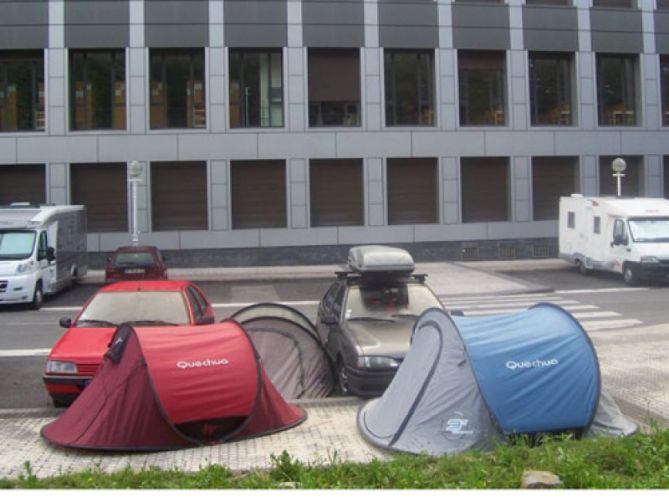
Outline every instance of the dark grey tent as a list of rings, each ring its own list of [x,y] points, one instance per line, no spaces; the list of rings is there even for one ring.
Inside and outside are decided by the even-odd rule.
[[[275,303],[259,303],[243,308],[230,317],[243,326],[260,357],[263,369],[282,396],[287,399],[312,398],[326,397],[334,388],[335,374],[333,365],[318,335],[317,330],[311,321],[300,312],[290,307]]]
[[[540,304],[524,312],[504,316],[466,317],[451,317],[443,310],[429,309],[415,322],[410,349],[392,382],[381,397],[364,405],[358,415],[358,426],[362,436],[374,445],[399,451],[437,455],[455,454],[471,448],[489,449],[511,435],[562,432],[568,431],[584,435],[629,435],[637,430],[636,425],[625,418],[609,395],[601,395],[599,368],[596,354],[586,332],[568,312],[555,305]]]

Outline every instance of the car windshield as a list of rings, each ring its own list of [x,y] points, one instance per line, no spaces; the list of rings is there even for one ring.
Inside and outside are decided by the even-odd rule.
[[[351,288],[347,297],[344,316],[346,320],[365,319],[382,319],[395,320],[403,317],[412,318],[418,317],[425,310],[432,307],[442,308],[441,304],[429,288],[422,284],[408,283],[410,284],[369,284]]]
[[[128,266],[145,267],[149,267],[154,265],[154,257],[152,253],[148,252],[124,252],[116,254],[113,265],[124,267]]]
[[[669,242],[669,218],[649,218],[645,219],[629,219],[629,226],[632,238],[635,242]]]
[[[17,260],[29,258],[32,254],[35,240],[35,231],[0,231],[0,260]]]
[[[118,292],[103,292],[96,295],[79,317],[76,324],[81,325],[94,324],[98,325],[109,324],[118,325],[125,322],[142,322],[161,321],[167,324],[188,324],[190,321],[186,304],[182,294],[178,291],[120,291]]]

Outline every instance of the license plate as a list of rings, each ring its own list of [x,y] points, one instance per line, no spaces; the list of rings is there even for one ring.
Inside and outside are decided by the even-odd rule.
[[[129,274],[137,274],[144,273],[145,270],[142,268],[130,268],[125,270],[125,272]]]

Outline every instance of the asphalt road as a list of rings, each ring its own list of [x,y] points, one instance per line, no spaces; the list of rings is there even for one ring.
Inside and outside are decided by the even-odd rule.
[[[51,403],[42,384],[41,377],[48,350],[64,331],[58,324],[59,317],[73,317],[88,297],[97,289],[98,285],[79,285],[72,290],[47,300],[40,311],[25,310],[21,307],[0,307],[0,409],[51,407]],[[593,329],[606,329],[609,323],[627,323],[631,326],[659,324],[669,322],[666,306],[669,302],[669,287],[665,285],[650,285],[638,288],[626,288],[618,275],[598,273],[582,276],[575,269],[561,268],[553,270],[518,270],[503,273],[507,276],[553,289],[554,293],[527,298],[522,301],[558,301],[584,309],[581,314]],[[217,320],[224,319],[246,304],[264,301],[279,301],[291,304],[314,320],[317,304],[332,281],[324,279],[314,280],[258,282],[197,282],[214,305]],[[515,298],[479,297],[471,299],[451,296],[441,298],[447,308],[460,308],[468,314],[499,313],[513,303]],[[601,320],[608,312],[613,320]],[[522,302],[513,304],[525,309]],[[21,356],[20,350],[25,350],[27,355]]]

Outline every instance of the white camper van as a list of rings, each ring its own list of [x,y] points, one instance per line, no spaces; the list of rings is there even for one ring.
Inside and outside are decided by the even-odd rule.
[[[652,280],[669,280],[669,200],[658,198],[640,198],[588,197],[578,194],[567,197],[561,197],[559,219],[559,252],[561,257],[578,266],[583,273],[596,269],[622,273],[625,283],[632,285],[643,279]]]
[[[44,294],[52,294],[72,285],[73,281],[87,274],[87,255],[86,214],[84,206],[61,206],[51,205],[31,206],[27,204],[16,204],[8,207],[0,207],[0,305],[15,303],[30,303],[33,308],[40,309]]]

